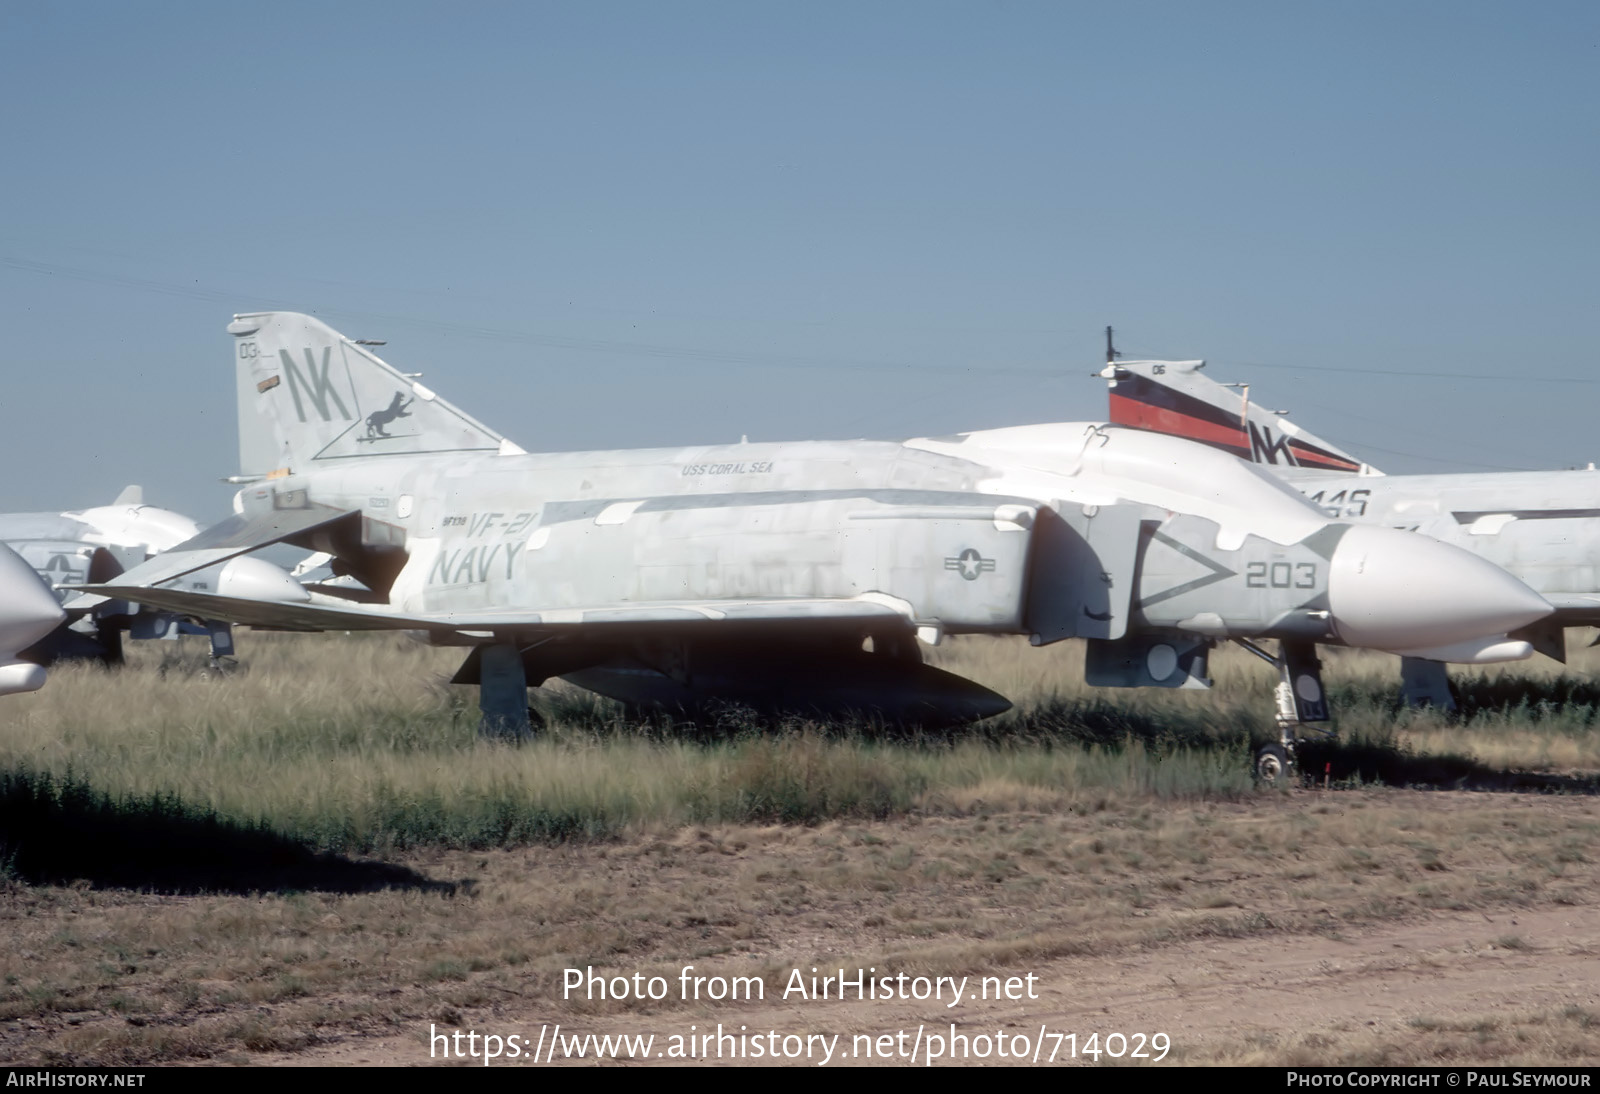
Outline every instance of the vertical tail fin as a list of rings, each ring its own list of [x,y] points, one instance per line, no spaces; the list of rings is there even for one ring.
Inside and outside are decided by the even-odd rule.
[[[1110,381],[1110,420],[1115,424],[1187,438],[1218,447],[1248,461],[1273,465],[1370,474],[1379,473],[1349,453],[1295,425],[1279,414],[1251,403],[1247,397],[1199,374],[1204,361],[1116,361],[1100,373]]]
[[[522,451],[509,441],[315,318],[292,311],[235,315],[227,330],[234,336],[241,475],[256,476],[308,470],[317,461],[468,451]]]

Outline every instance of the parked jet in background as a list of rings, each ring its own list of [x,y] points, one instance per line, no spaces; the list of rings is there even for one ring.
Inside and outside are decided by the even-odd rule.
[[[145,504],[140,486],[126,487],[111,504],[78,511],[0,514],[0,541],[23,558],[62,599],[70,587],[109,580],[163,551],[200,533],[199,525],[185,515]],[[59,658],[94,658],[111,664],[121,660],[121,632],[128,631],[135,639],[171,636],[182,624],[173,614],[141,609],[135,604],[92,597],[74,597],[68,607],[68,619],[26,653],[28,658],[46,665]],[[228,565],[186,576],[185,585],[197,591],[224,591],[234,595],[265,595],[288,577],[281,569],[261,559],[239,559]],[[203,625],[212,638],[213,657],[232,654],[231,636],[226,622]]]
[[[1469,553],[1417,535],[1333,519],[1269,474],[1200,444],[1094,423],[1035,425],[893,442],[798,442],[532,455],[312,317],[293,313],[239,314],[232,321],[243,487],[233,517],[93,591],[195,615],[295,629],[424,629],[438,642],[474,646],[456,680],[479,685],[487,730],[527,731],[527,685],[555,676],[629,703],[687,706],[719,698],[763,708],[870,711],[892,721],[944,724],[988,716],[1010,705],[993,691],[923,664],[918,645],[962,633],[1027,633],[1035,644],[1086,637],[1088,681],[1107,686],[1206,687],[1207,651],[1217,639],[1277,638],[1291,719],[1326,720],[1314,642],[1405,651],[1520,647],[1505,636],[1549,614],[1549,605],[1519,582]],[[172,589],[180,575],[279,541],[326,553],[365,588],[343,599],[301,590],[269,602]],[[372,428],[372,417],[398,405],[407,411]]]
[[[27,563],[11,550],[0,544],[0,695],[37,690],[46,680],[46,670],[40,666],[18,656],[57,627],[66,616],[52,591]]]
[[[1415,531],[1470,551],[1513,574],[1552,603],[1554,614],[1519,635],[1553,658],[1565,661],[1564,626],[1600,626],[1600,475],[1595,470],[1407,475],[1386,475],[1227,386],[1201,375],[1202,361],[1117,361],[1101,372],[1110,382],[1110,418],[1119,424],[1200,441],[1271,469],[1335,518]],[[1464,649],[1435,660],[1406,657],[1402,671],[1408,700],[1453,706],[1441,661],[1473,663],[1483,660]]]

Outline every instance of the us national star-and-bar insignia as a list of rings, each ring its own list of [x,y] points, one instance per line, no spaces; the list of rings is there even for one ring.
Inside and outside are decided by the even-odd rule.
[[[977,579],[980,574],[995,571],[995,560],[983,558],[977,549],[967,548],[959,556],[944,558],[944,569],[959,571],[963,578],[970,581]]]

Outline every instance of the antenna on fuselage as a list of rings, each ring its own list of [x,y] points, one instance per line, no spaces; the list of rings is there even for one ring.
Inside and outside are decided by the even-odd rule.
[[[1113,333],[1113,328],[1108,325],[1105,330],[1106,336],[1106,362],[1108,366],[1114,364],[1117,358],[1121,357],[1122,353],[1114,348]]]

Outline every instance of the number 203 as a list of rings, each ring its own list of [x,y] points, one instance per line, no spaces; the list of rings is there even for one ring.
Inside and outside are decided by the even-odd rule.
[[[1316,564],[1303,562],[1295,564],[1284,562],[1269,563],[1263,561],[1249,563],[1247,567],[1247,588],[1287,588],[1310,589],[1316,587]]]

